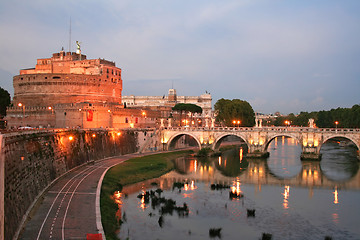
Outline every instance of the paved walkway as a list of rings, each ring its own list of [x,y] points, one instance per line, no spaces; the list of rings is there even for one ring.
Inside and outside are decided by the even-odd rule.
[[[86,239],[86,234],[91,234],[102,233],[101,225],[99,201],[100,187],[99,181],[110,167],[118,164],[133,157],[143,156],[148,154],[130,154],[102,160],[97,162],[92,165],[84,165],[69,173],[62,177],[52,186],[48,190],[43,196],[41,201],[31,218],[26,224],[18,239],[32,239],[30,240],[39,239]]]

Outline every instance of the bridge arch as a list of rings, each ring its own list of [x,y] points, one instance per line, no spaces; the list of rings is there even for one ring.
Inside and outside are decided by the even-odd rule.
[[[267,151],[268,147],[273,140],[278,137],[284,137],[282,136],[290,138],[295,139],[300,146],[302,146],[302,142],[297,135],[289,133],[285,133],[283,132],[281,133],[273,134],[269,136],[269,137],[265,143],[264,146],[264,150]]]
[[[327,142],[329,140],[335,138],[342,138],[350,140],[353,144],[354,143],[359,151],[360,153],[360,147],[359,143],[356,139],[351,136],[346,136],[338,134],[335,134],[330,136],[324,137],[324,138],[322,142],[319,146],[318,151],[320,153],[321,148],[323,144]]]
[[[222,140],[226,137],[229,136],[234,136],[238,137],[245,142],[248,148],[249,148],[249,144],[245,135],[241,134],[233,133],[224,133],[222,134],[217,137],[216,138],[213,144],[212,149],[214,150],[219,148]]]
[[[175,134],[169,138],[169,139],[167,143],[167,150],[169,150],[173,148],[178,140],[183,136],[187,135],[188,136],[192,137],[197,143],[199,147],[200,150],[201,148],[201,143],[199,139],[193,134],[186,132],[181,132],[176,134]]]

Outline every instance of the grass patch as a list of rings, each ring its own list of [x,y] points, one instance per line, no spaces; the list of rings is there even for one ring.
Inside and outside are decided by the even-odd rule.
[[[109,170],[104,177],[101,190],[100,203],[102,222],[105,234],[107,239],[118,239],[116,231],[117,232],[119,228],[119,224],[116,218],[116,214],[118,207],[111,197],[115,191],[121,191],[123,186],[143,181],[149,179],[156,178],[172,170],[174,167],[172,160],[178,157],[184,156],[194,152],[191,150],[186,151],[181,151],[156,154],[130,159],[123,163],[115,166],[110,169]]]

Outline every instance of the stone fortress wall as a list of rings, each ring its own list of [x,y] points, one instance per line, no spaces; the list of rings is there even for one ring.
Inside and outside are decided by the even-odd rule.
[[[5,201],[0,203],[0,218],[5,220],[5,239],[9,240],[13,238],[32,204],[53,181],[77,166],[108,157],[136,152],[141,149],[145,151],[150,148],[153,151],[160,148],[161,143],[154,141],[155,131],[151,129],[123,130],[105,130],[101,129],[83,130],[74,130],[59,129],[51,131],[30,131],[26,133],[16,133],[1,135],[2,141],[0,159],[5,171],[4,176],[0,176],[1,180],[4,184],[4,188],[1,194]]]

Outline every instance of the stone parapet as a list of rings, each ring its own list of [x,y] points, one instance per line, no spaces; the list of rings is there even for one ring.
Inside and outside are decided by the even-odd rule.
[[[121,130],[111,129],[67,130],[69,129],[56,129],[45,131],[31,131],[24,133],[11,133],[0,136],[0,141],[3,136],[4,141],[1,147],[0,163],[1,171],[0,180],[5,185],[0,190],[5,192],[3,193],[4,201],[0,201],[0,223],[5,227],[5,237],[0,239],[10,240],[17,234],[33,202],[51,183],[77,166],[108,157],[137,152],[153,135],[154,129],[125,129]],[[156,144],[161,144],[153,141],[153,146],[147,146],[152,150],[157,149]],[[2,208],[5,214],[1,214]]]

